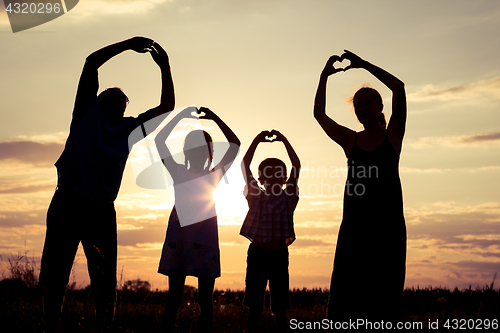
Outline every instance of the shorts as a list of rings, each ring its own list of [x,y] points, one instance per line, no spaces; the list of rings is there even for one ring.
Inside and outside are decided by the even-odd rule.
[[[271,299],[271,309],[273,313],[285,311],[291,308],[289,288],[289,274],[288,270],[289,262],[289,257],[288,248],[268,249],[255,246],[251,243],[248,250],[245,286],[245,294],[243,304],[249,307],[263,307],[267,283],[269,280],[269,287]]]

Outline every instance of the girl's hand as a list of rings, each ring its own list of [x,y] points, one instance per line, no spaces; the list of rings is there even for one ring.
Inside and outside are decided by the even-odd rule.
[[[198,114],[198,110],[194,107],[187,107],[175,116],[178,120],[176,121],[180,121],[180,120],[185,118],[192,119],[198,119],[197,112]]]
[[[214,120],[216,116],[214,112],[208,108],[204,107],[200,107],[198,110],[198,119]],[[203,111],[204,115],[200,115]]]
[[[328,60],[322,72],[322,74],[329,76],[336,73],[345,70],[341,68],[336,68],[334,67],[334,63],[338,61],[340,62],[344,59],[336,55],[332,55]]]
[[[366,61],[361,58],[355,54],[347,50],[343,50],[346,52],[341,56],[341,62],[343,59],[347,59],[351,62],[349,66],[346,67],[342,70],[347,71],[348,69],[355,68],[364,68],[365,66]]]

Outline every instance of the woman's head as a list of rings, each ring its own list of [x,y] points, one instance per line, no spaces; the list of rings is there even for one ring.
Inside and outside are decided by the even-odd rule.
[[[185,164],[187,168],[208,169],[212,163],[213,159],[213,142],[212,138],[206,131],[200,130],[193,130],[187,134],[184,142],[184,146]]]
[[[381,126],[385,129],[386,127],[386,122],[384,114],[382,113],[383,107],[383,103],[382,98],[378,91],[370,87],[365,86],[359,89],[358,89],[352,98],[351,101],[353,105],[356,116],[361,123],[365,126],[373,122],[379,122]]]
[[[127,104],[130,100],[128,98],[121,89],[117,87],[113,87],[105,90],[98,95],[98,99],[101,109],[103,113],[112,117],[123,117]]]

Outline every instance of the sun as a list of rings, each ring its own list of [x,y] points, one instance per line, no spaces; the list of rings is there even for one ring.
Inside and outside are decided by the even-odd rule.
[[[243,191],[244,185],[238,186],[231,185],[221,182],[214,193],[215,203],[218,220],[220,225],[229,224],[241,224],[248,210],[248,205],[246,200],[243,195]]]

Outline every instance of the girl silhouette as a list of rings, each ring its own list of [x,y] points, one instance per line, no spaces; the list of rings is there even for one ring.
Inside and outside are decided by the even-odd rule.
[[[216,277],[220,277],[220,257],[218,239],[217,219],[213,194],[219,182],[234,160],[239,150],[240,142],[237,137],[223,121],[209,109],[202,107],[197,113],[205,112],[199,117],[192,114],[194,108],[187,108],[174,117],[158,134],[155,139],[156,145],[164,165],[174,180],[175,203],[170,216],[165,240],[160,261],[158,272],[169,277],[169,293],[163,316],[162,331],[167,332],[173,332],[178,310],[182,301],[186,276],[198,276],[198,300],[201,310],[199,327],[204,331],[213,332],[213,307],[212,296]],[[213,140],[207,132],[200,130],[191,131],[185,138],[184,149],[185,164],[179,164],[174,160],[165,142],[178,122],[184,118],[205,119],[212,120],[219,126],[231,146],[218,164],[212,169],[213,153]]]
[[[327,317],[336,321],[343,321],[351,319],[376,319],[393,320],[398,318],[405,277],[406,245],[406,229],[403,211],[402,191],[398,171],[399,159],[405,128],[407,110],[404,83],[389,73],[346,50],[342,56],[331,56],[322,72],[315,99],[314,116],[328,136],[342,147],[348,160],[348,175],[345,188],[343,218],[339,231],[333,269]],[[326,115],[325,111],[327,78],[331,75],[341,71],[346,71],[353,68],[361,68],[370,72],[392,91],[392,115],[386,127],[382,98],[375,89],[365,87],[358,90],[352,99],[355,115],[365,129],[359,133],[340,125]],[[344,69],[334,68],[334,62],[349,59],[352,63]]]

